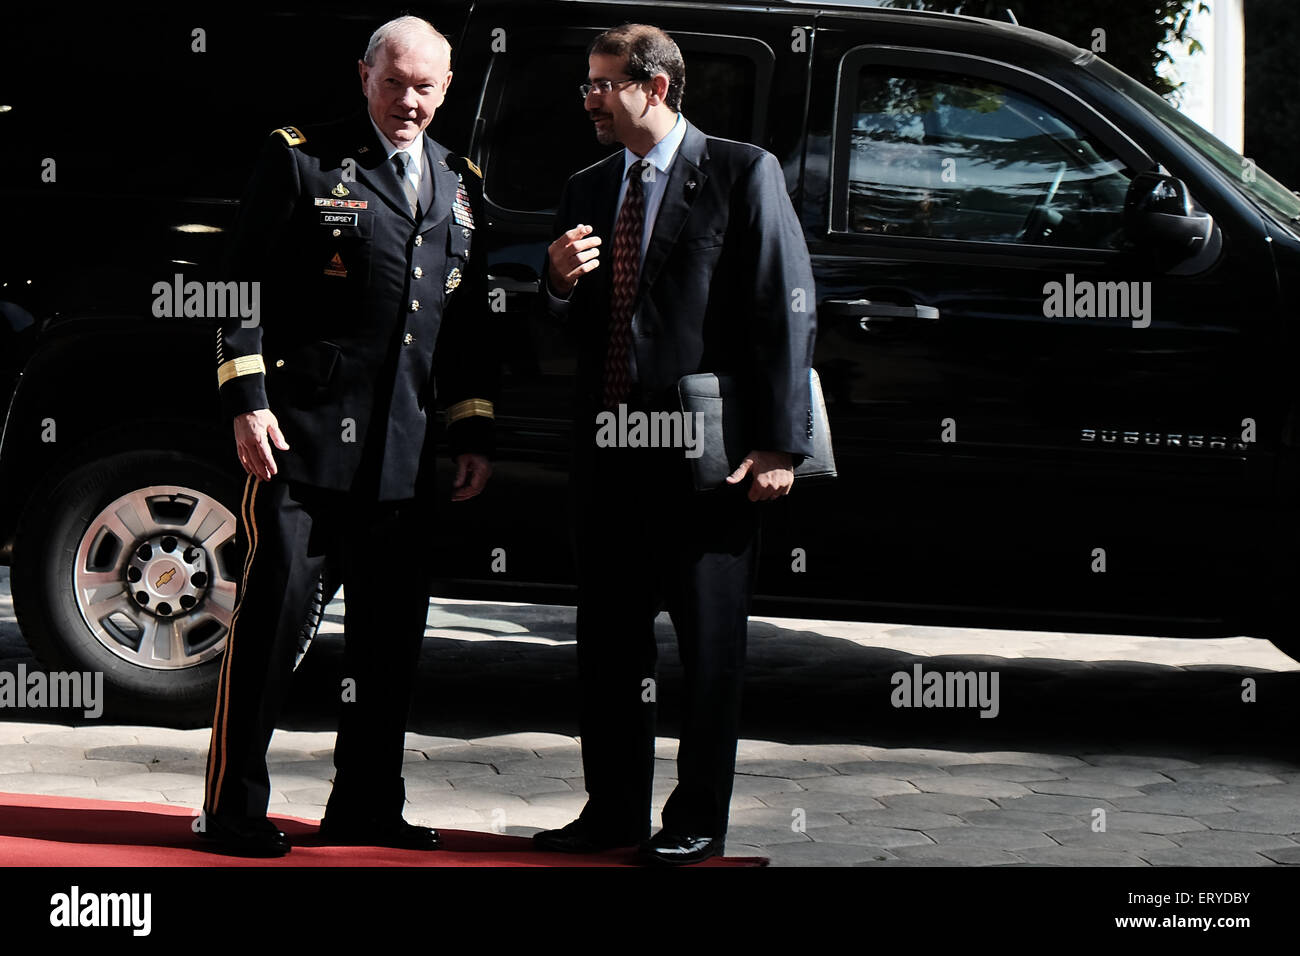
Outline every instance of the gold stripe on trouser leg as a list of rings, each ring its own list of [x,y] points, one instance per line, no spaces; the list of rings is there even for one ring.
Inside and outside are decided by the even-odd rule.
[[[218,687],[219,695],[215,712],[208,764],[206,806],[216,814],[221,785],[226,768],[226,745],[229,704],[229,679],[235,629],[238,617],[246,592],[249,575],[256,550],[258,534],[254,510],[254,503],[261,480],[249,474],[241,501],[240,514],[248,533],[249,543],[238,600],[232,615]]]

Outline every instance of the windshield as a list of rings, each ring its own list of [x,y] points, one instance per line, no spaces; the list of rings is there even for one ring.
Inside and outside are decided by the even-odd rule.
[[[1172,129],[1201,155],[1221,170],[1253,198],[1287,220],[1300,217],[1300,197],[1261,169],[1251,167],[1249,176],[1245,174],[1248,165],[1241,155],[1180,112],[1161,97],[1138,82],[1100,59],[1095,58],[1086,66],[1096,76],[1132,99]]]

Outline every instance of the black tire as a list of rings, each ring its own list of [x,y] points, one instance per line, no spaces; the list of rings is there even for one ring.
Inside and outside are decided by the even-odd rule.
[[[238,478],[193,454],[159,450],[131,450],[81,464],[53,482],[47,494],[37,496],[25,510],[16,538],[12,571],[14,605],[20,628],[39,660],[51,670],[102,672],[108,711],[116,718],[130,717],[177,726],[201,726],[210,722],[222,651],[242,560],[234,529],[241,490]],[[143,590],[154,579],[168,591],[182,583],[173,608],[171,594]],[[140,557],[147,549],[152,564]]]

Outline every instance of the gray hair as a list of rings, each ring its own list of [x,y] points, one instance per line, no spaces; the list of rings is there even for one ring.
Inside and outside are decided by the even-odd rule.
[[[375,30],[371,36],[362,61],[368,66],[374,66],[379,48],[387,44],[399,47],[411,46],[423,39],[435,39],[441,43],[449,65],[451,57],[451,47],[449,41],[429,22],[419,17],[407,15],[388,21]]]

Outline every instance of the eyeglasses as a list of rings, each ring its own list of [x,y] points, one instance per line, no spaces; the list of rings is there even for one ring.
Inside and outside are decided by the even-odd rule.
[[[580,85],[579,90],[584,101],[593,90],[602,95],[608,94],[616,87],[621,87],[631,83],[643,82],[641,79],[633,78],[620,81],[599,80],[594,83],[585,83]]]

